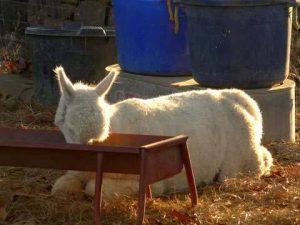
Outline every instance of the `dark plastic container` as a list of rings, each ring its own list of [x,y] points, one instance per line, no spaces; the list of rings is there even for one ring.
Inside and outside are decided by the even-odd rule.
[[[186,33],[186,19],[181,9],[179,15],[181,20],[179,33],[174,33],[175,22],[169,20],[169,14],[166,0],[113,0],[114,15],[117,37],[118,61],[122,70],[133,73],[163,76],[168,76],[185,75],[191,72],[188,51]]]
[[[282,82],[287,76],[289,72],[289,64],[291,37],[292,9],[290,6],[297,4],[298,1],[278,0],[179,0],[186,10],[188,27],[188,39],[191,57],[192,71],[195,80],[202,85],[210,87],[262,88],[271,86]]]
[[[59,98],[59,91],[57,81],[54,75],[53,69],[58,65],[62,65],[70,79],[74,82],[79,80],[90,83],[95,83],[100,81],[104,77],[106,66],[117,62],[117,56],[115,44],[115,32],[114,28],[91,27],[43,27],[28,27],[25,32],[30,38],[33,51],[33,76],[35,84],[34,97],[36,102],[46,105],[54,105],[58,104]]]

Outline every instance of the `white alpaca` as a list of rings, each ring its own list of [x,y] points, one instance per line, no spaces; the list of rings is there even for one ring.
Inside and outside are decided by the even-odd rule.
[[[272,164],[272,157],[268,150],[261,145],[262,131],[262,117],[256,102],[242,91],[234,89],[222,90],[208,90],[184,92],[145,100],[141,99],[128,99],[111,105],[106,102],[104,98],[117,76],[112,72],[94,88],[80,83],[72,84],[65,74],[62,66],[55,69],[58,78],[61,92],[61,99],[56,113],[55,124],[61,129],[68,143],[87,143],[91,140],[97,140],[102,141],[107,138],[110,132],[161,135],[173,135],[184,134],[189,136],[189,147],[195,179],[197,185],[208,184],[214,181],[222,181],[228,177],[234,177],[241,173],[251,172],[259,176],[268,173]],[[51,193],[58,193],[79,194],[83,184],[87,194],[94,195],[94,177],[93,173],[71,171],[57,180]],[[130,195],[136,193],[138,182],[135,176],[109,176],[104,179],[103,195],[111,198],[115,193]],[[160,194],[172,191],[184,191],[188,189],[184,172],[152,186],[154,194]]]

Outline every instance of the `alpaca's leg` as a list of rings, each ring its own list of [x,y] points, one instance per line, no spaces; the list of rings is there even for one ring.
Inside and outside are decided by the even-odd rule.
[[[242,173],[246,171],[244,171],[245,166],[245,162],[243,161],[244,159],[236,157],[226,156],[219,170],[219,173],[217,179],[218,182],[222,182],[226,179],[228,178],[232,178],[236,177]]]
[[[54,184],[51,192],[53,196],[54,195],[62,195],[76,197],[81,197],[82,193],[82,184],[79,179],[74,176],[67,174],[65,174],[57,179]]]
[[[77,171],[68,171],[67,173],[56,180],[54,186],[53,184],[52,193],[54,195],[62,195],[78,197],[82,196],[83,192],[82,193],[83,184],[84,184],[89,180],[94,177],[94,173]]]
[[[226,164],[224,166],[223,164],[221,168],[220,169],[220,173],[219,171],[218,177],[216,181],[221,182],[222,182],[226,179],[229,178],[233,178],[238,176],[241,172],[241,168],[236,167],[238,166]]]
[[[84,189],[86,195],[92,197],[95,195],[95,179],[92,179],[88,181],[85,187],[85,191]]]
[[[271,168],[273,164],[273,159],[271,154],[265,147],[261,146],[261,151],[264,163],[263,166],[264,164],[263,174],[261,175],[268,175],[270,172]]]
[[[123,195],[130,196],[134,195],[138,193],[138,176],[124,175],[113,176],[111,177],[106,175],[105,177],[104,175],[103,186],[102,191],[103,191],[102,195],[104,199],[112,199]],[[87,183],[85,187],[85,194],[89,196],[94,196],[95,192],[95,179],[90,179]]]
[[[269,174],[271,167],[273,163],[272,155],[271,154],[265,147],[258,145],[257,147],[257,151],[253,151],[252,156],[251,154],[248,161],[247,159],[247,163],[245,166],[245,171],[253,171],[259,176],[265,175]]]
[[[224,181],[224,179],[238,176],[241,173],[250,173],[253,175],[262,176],[260,175],[268,174],[272,165],[272,157],[270,153],[263,146],[257,145],[254,150],[250,145],[247,151],[247,154],[243,154],[237,155],[240,157],[234,157],[232,153],[231,156],[225,157],[224,161],[220,169],[219,181]]]

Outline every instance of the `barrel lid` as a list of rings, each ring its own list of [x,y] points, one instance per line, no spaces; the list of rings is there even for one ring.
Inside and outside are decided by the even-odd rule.
[[[300,0],[174,0],[175,3],[177,3],[185,5],[189,5],[208,6],[251,6],[268,5],[283,4],[287,4],[291,6],[296,6],[300,4]]]
[[[111,27],[91,26],[31,26],[26,28],[25,33],[25,34],[29,35],[48,36],[57,36],[62,37],[60,36],[74,37],[72,36],[79,37],[111,37],[115,36],[115,28]]]

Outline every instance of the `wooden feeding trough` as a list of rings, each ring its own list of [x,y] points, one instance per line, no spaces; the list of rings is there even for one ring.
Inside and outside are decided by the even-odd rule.
[[[94,224],[100,225],[100,215],[101,193],[103,172],[115,173],[132,174],[140,175],[139,184],[138,224],[142,224],[144,219],[146,196],[151,197],[151,193],[150,184],[165,179],[181,172],[184,165],[191,196],[192,205],[197,205],[197,193],[190,160],[187,144],[188,137],[182,135],[173,137],[145,135],[119,134],[111,134],[105,142],[91,145],[73,144],[67,144],[62,134],[56,130],[40,130],[20,129],[0,128],[0,165],[5,166],[44,168],[60,169],[65,170],[96,171],[96,177],[94,211]]]

